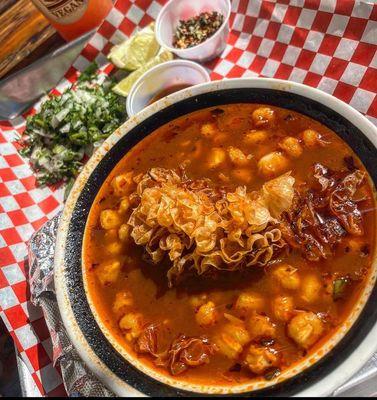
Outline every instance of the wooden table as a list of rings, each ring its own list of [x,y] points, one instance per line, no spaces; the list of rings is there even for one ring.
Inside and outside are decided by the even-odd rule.
[[[30,0],[0,0],[0,41],[1,45],[0,62],[0,79],[1,79],[26,66],[49,52],[54,50],[64,44],[64,41],[47,20],[36,8]]]

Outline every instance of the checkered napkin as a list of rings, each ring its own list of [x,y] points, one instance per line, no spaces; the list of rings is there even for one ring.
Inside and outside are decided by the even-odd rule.
[[[290,80],[313,86],[332,94],[354,107],[377,125],[377,5],[371,0],[232,0],[231,31],[226,48],[221,56],[206,65],[213,80],[234,77],[264,76]],[[19,156],[17,140],[24,129],[26,115],[12,121],[0,121],[0,315],[13,338],[41,393],[49,395],[64,394],[64,387],[59,364],[54,368],[52,341],[40,308],[32,305],[28,278],[27,243],[33,233],[61,209],[63,194],[62,188],[37,188],[34,176],[27,162]],[[113,67],[107,64],[106,55],[112,45],[121,42],[136,30],[154,20],[165,1],[161,0],[118,0],[106,19],[68,71],[62,81],[53,92],[59,93],[76,79],[77,71],[81,71],[95,59],[107,74]],[[37,104],[30,112],[36,112]]]

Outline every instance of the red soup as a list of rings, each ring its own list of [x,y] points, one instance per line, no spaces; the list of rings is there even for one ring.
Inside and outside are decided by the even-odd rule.
[[[84,241],[84,269],[90,297],[102,321],[121,345],[146,365],[182,381],[212,385],[229,385],[274,378],[287,368],[307,357],[327,341],[348,316],[364,288],[370,273],[375,241],[374,191],[368,173],[354,152],[330,129],[306,116],[280,108],[253,104],[236,104],[202,110],[177,119],[160,128],[136,145],[113,170],[101,189],[91,210]]]

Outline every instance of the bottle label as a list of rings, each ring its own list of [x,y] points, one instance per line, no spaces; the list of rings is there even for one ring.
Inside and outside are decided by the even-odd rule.
[[[36,5],[40,10],[46,17],[54,22],[61,24],[70,24],[75,22],[79,20],[84,14],[87,8],[89,0],[33,0]]]

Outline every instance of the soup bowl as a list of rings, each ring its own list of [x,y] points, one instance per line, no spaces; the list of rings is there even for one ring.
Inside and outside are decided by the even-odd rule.
[[[330,394],[361,368],[377,348],[375,338],[377,334],[377,289],[375,285],[377,265],[375,253],[368,281],[348,317],[328,340],[306,358],[283,371],[281,375],[271,380],[257,380],[250,383],[221,386],[189,383],[175,379],[145,365],[136,357],[128,353],[114,338],[112,334],[101,321],[89,295],[82,264],[83,235],[92,204],[102,184],[114,167],[128,151],[140,141],[161,126],[183,115],[208,107],[234,103],[261,103],[296,111],[320,122],[334,131],[353,149],[367,169],[375,186],[377,181],[375,162],[377,155],[377,130],[370,121],[345,103],[323,92],[301,84],[265,78],[247,78],[212,82],[191,87],[163,98],[129,119],[108,138],[88,162],[77,179],[64,208],[58,232],[55,259],[55,285],[61,317],[69,336],[83,361],[105,385],[115,393],[122,396],[141,395],[168,396],[204,394],[220,395],[279,395],[322,396]]]

